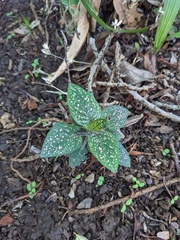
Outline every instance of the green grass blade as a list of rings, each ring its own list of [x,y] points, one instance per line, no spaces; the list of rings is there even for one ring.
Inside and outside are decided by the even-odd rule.
[[[180,32],[179,32],[172,34],[165,39],[165,41],[167,41],[173,38],[180,38]]]
[[[160,18],[158,25],[158,26],[155,37],[154,47],[154,51],[156,54],[166,39],[166,37],[173,23],[180,7],[180,1],[178,0],[165,0],[164,6],[162,10],[163,10],[164,13],[163,14]]]
[[[102,19],[98,17],[94,8],[90,2],[88,1],[90,0],[81,0],[81,1],[88,12],[99,24],[100,25],[105,29],[110,31],[114,31],[114,28],[106,24]],[[124,33],[135,33],[144,32],[148,30],[148,28],[141,28],[139,29],[124,30],[120,30],[117,32]]]

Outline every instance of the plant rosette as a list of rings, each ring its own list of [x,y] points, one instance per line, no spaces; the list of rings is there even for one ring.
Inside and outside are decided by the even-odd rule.
[[[36,182],[34,181],[32,182],[27,184],[27,189],[29,193],[29,198],[33,199],[31,198],[33,198],[35,193],[36,193],[36,187],[35,189],[36,185]]]
[[[86,91],[82,88],[72,83],[68,84],[67,100],[67,104],[69,108],[71,116],[75,123],[71,124],[66,124],[62,122],[56,123],[48,133],[43,144],[41,152],[41,158],[56,157],[64,155],[68,155],[69,159],[69,163],[72,168],[77,166],[86,159],[86,154],[90,151],[103,166],[115,173],[118,171],[118,164],[126,167],[130,167],[130,158],[126,150],[120,142],[121,136],[119,129],[125,124],[129,111],[125,108],[117,105],[115,106],[110,106],[106,107],[102,110],[92,94]]]

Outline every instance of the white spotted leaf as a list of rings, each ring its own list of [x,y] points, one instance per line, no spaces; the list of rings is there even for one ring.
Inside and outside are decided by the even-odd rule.
[[[119,151],[119,164],[122,166],[126,167],[130,167],[130,158],[128,153],[121,143],[119,142],[118,141]]]
[[[68,154],[75,151],[77,149],[82,145],[82,137],[76,134],[79,130],[79,127],[72,125],[59,122],[60,123],[56,123],[48,133],[43,144],[40,156],[42,157],[40,158],[52,157],[56,157]]]
[[[122,127],[125,123],[127,119],[127,117],[129,113],[129,111],[125,108],[121,106],[116,105],[114,106],[109,106],[104,108],[101,115],[102,118],[107,118],[107,124],[106,126],[111,130],[117,130]]]
[[[88,137],[88,146],[93,155],[95,156],[100,163],[110,170],[115,173],[118,171],[119,159],[119,150],[117,141],[113,134],[107,131],[104,131],[99,134],[95,134]]]
[[[101,114],[101,109],[98,103],[92,94],[86,91],[82,88],[72,83],[71,82],[68,86],[67,99],[67,103],[72,117],[75,121],[77,123],[82,126],[87,124],[96,119],[100,118]]]
[[[69,154],[69,164],[71,168],[75,168],[77,166],[83,161],[86,159],[86,155],[88,152],[86,148],[83,148],[82,150],[82,146],[73,152]]]

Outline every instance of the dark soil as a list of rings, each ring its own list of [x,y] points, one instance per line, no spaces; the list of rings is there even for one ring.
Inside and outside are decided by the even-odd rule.
[[[180,182],[168,185],[168,181],[178,177],[176,166],[172,154],[162,155],[162,150],[170,147],[170,139],[173,143],[176,153],[180,152],[180,129],[179,124],[158,116],[159,125],[150,126],[144,125],[147,119],[154,114],[126,94],[119,97],[120,103],[131,111],[132,115],[144,113],[144,119],[122,130],[125,137],[123,144],[127,149],[147,153],[152,153],[152,155],[140,154],[131,155],[131,168],[119,167],[118,174],[113,174],[96,161],[92,163],[93,158],[90,154],[86,161],[75,169],[69,168],[67,157],[59,157],[55,162],[55,159],[43,159],[37,158],[33,161],[25,162],[14,162],[13,167],[19,171],[22,176],[39,184],[36,195],[32,200],[27,196],[26,181],[23,181],[17,173],[13,171],[10,164],[12,159],[21,152],[26,143],[29,128],[32,124],[37,122],[38,118],[57,118],[66,121],[61,105],[67,110],[65,103],[66,99],[60,100],[57,94],[46,92],[47,90],[56,91],[45,84],[41,77],[33,78],[31,65],[34,59],[39,59],[41,70],[50,73],[57,70],[62,60],[51,56],[45,57],[41,50],[43,45],[46,41],[46,36],[41,33],[37,27],[33,31],[35,39],[30,38],[27,42],[21,43],[23,37],[18,34],[10,39],[7,38],[11,31],[17,28],[22,20],[21,15],[25,16],[31,23],[35,18],[27,1],[19,0],[0,0],[0,117],[8,114],[5,127],[1,123],[0,144],[0,203],[1,207],[0,214],[1,221],[4,216],[9,216],[10,223],[0,221],[0,240],[58,240],[75,239],[74,232],[85,237],[90,240],[131,240],[136,233],[136,239],[180,239],[180,203],[179,199],[174,205],[170,205],[171,197],[165,187],[155,188],[161,183],[166,182],[171,196],[180,195]],[[132,205],[128,207],[125,213],[121,213],[122,203],[88,214],[73,213],[79,203],[86,198],[92,198],[91,208],[103,205],[126,196],[134,196],[134,192],[141,192],[141,189],[132,190],[132,175],[145,184],[144,189],[154,186],[154,191],[145,193],[134,199]],[[60,29],[58,22],[60,17],[58,4],[47,20],[47,30],[49,34],[49,42],[51,51],[56,55],[64,57],[64,49],[59,49],[59,40],[56,36]],[[20,158],[27,158],[37,153],[31,147],[35,147],[40,150],[49,127],[41,124],[31,132],[27,148]],[[43,10],[46,1],[33,0],[36,12],[44,30],[46,16]],[[52,84],[66,92],[68,83],[66,72]],[[87,76],[81,77],[79,72],[71,72],[71,81],[84,87]],[[170,238],[157,238],[156,233],[166,231],[170,234]],[[98,102],[104,90],[98,87],[95,91]],[[98,186],[97,181],[99,176],[104,176],[105,180],[102,186]],[[84,173],[83,177],[71,185],[72,181],[79,173]],[[94,173],[94,181],[90,183],[86,181],[86,177]],[[164,132],[160,130],[162,124],[168,126],[170,130]],[[72,186],[74,186],[75,197],[70,198],[69,194]],[[112,95],[116,96],[116,89],[112,90]],[[34,120],[31,125],[26,124],[30,120]],[[10,16],[6,16],[10,11],[14,13]],[[167,70],[175,73],[175,70],[171,68]],[[29,79],[25,79],[26,74],[30,75]],[[69,43],[72,37],[67,35]],[[37,98],[37,102],[29,96]],[[31,110],[32,105],[36,107]]]

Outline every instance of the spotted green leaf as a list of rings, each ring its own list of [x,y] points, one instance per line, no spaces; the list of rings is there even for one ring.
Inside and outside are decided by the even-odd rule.
[[[86,148],[83,148],[82,150],[82,146],[73,152],[69,154],[69,164],[71,168],[75,168],[77,166],[83,161],[86,159],[86,155],[88,152]]]
[[[119,130],[125,123],[127,119],[127,117],[129,113],[129,111],[125,108],[121,106],[116,105],[114,106],[109,106],[103,109],[101,116],[103,118],[107,118],[107,127],[111,130]]]
[[[119,142],[123,135],[122,134],[120,130],[110,130],[108,129],[115,137],[117,141],[118,142]]]
[[[79,130],[79,127],[72,125],[63,123],[59,122],[61,123],[56,123],[48,133],[42,147],[41,154],[41,158],[52,157],[56,157],[68,154],[75,151],[77,149],[81,146],[82,142],[82,137],[76,134]]]
[[[113,172],[116,173],[118,169],[119,159],[119,153],[118,144],[113,134],[107,131],[104,131],[99,134],[95,134],[88,137],[88,146],[93,155],[95,156],[100,163]]]
[[[119,164],[122,166],[126,167],[130,167],[130,158],[128,153],[121,143],[119,142],[118,141],[119,151]]]
[[[77,123],[82,126],[87,124],[91,122],[96,119],[99,119],[101,115],[101,110],[99,105],[92,94],[86,91],[82,88],[72,83],[70,83],[68,87],[67,100],[68,106],[72,117],[75,121]]]

